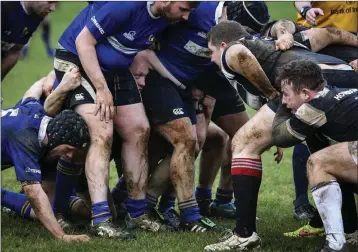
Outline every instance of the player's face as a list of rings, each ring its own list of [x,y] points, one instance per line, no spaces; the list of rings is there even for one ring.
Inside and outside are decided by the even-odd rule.
[[[188,20],[190,12],[192,9],[189,4],[188,2],[184,1],[183,2],[179,1],[177,2],[166,2],[162,10],[163,15],[170,21],[174,22],[178,22],[186,20]]]
[[[134,78],[139,89],[142,90],[145,86],[145,78],[149,71],[149,67],[146,61],[142,58],[140,54],[137,54],[137,55],[134,59],[130,68],[130,70]]]
[[[37,15],[41,17],[45,17],[50,13],[54,11],[55,11],[57,2],[53,1],[40,1],[36,2],[33,2],[33,9],[36,14]]]
[[[283,80],[281,84],[282,90],[282,103],[292,110],[292,113],[295,113],[300,106],[305,102],[305,100],[300,93],[295,92],[292,87],[292,84],[287,81],[288,80]]]
[[[68,159],[72,159],[72,158],[78,149],[75,147],[65,144],[61,145],[60,145],[53,149],[49,152],[49,156],[50,156],[54,158],[60,158],[60,157]]]
[[[211,62],[213,62],[217,65],[218,65],[221,70],[221,56],[223,49],[222,47],[216,46],[211,43],[209,40],[208,47],[211,52]]]

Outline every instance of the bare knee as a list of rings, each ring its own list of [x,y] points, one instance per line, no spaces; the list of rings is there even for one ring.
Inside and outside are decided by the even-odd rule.
[[[222,130],[220,129],[212,133],[209,133],[206,140],[204,145],[203,150],[207,150],[215,148],[220,148],[224,147],[228,144],[229,140],[229,136]]]

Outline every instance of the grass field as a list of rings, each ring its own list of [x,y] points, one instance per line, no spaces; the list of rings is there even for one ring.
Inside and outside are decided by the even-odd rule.
[[[137,233],[137,240],[128,242],[115,241],[93,238],[89,243],[68,245],[54,240],[39,223],[23,220],[19,218],[13,219],[3,213],[1,226],[2,236],[1,243],[3,251],[19,252],[62,251],[119,251],[123,252],[128,251],[160,251],[165,252],[178,251],[202,251],[205,245],[218,241],[218,235],[212,234],[191,234],[187,233],[171,234],[153,234],[142,232]],[[260,193],[258,213],[259,218],[258,225],[258,231],[263,241],[261,252],[314,251],[323,243],[323,238],[307,239],[290,239],[283,237],[282,233],[299,227],[302,223],[294,220],[292,216],[294,193],[292,178],[291,157],[292,153],[290,149],[285,150],[284,158],[280,165],[274,164],[273,150],[266,152],[263,156],[264,175]],[[19,100],[30,85],[40,78],[46,75],[52,68],[53,64],[51,59],[47,58],[39,33],[35,33],[27,59],[18,63],[2,84],[3,108],[11,107]],[[86,3],[72,2],[74,3],[62,3],[56,12],[50,15],[52,26],[52,44],[55,45],[59,37],[68,24],[83,7]],[[295,19],[295,12],[292,2],[277,2],[268,4],[273,19],[284,18]],[[20,187],[16,181],[13,169],[9,169],[1,173],[2,187],[17,191]],[[117,174],[112,166],[110,185],[114,186]],[[234,221],[216,221],[221,224],[230,227],[234,227]]]

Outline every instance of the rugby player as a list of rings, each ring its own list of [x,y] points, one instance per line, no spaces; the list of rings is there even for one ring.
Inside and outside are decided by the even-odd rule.
[[[302,47],[296,47],[284,52],[276,51],[275,41],[261,40],[249,35],[238,22],[226,21],[216,25],[208,35],[209,47],[212,52],[212,60],[220,67],[222,72],[233,85],[240,84],[237,89],[243,89],[243,99],[247,101],[248,105],[259,110],[252,119],[241,128],[235,135],[232,145],[233,158],[232,163],[232,169],[234,192],[237,204],[237,222],[235,233],[224,242],[207,246],[206,251],[219,251],[223,249],[242,249],[260,246],[261,241],[256,232],[255,221],[258,193],[262,175],[260,155],[272,145],[271,136],[271,125],[278,106],[278,99],[272,100],[262,107],[261,98],[261,92],[243,79],[239,73],[250,70],[241,66],[243,59],[248,60],[258,61],[271,82],[275,84],[276,72],[277,68],[295,59],[307,58],[319,62],[320,67],[330,70],[343,69],[348,70],[337,70],[335,79],[327,78],[330,84],[337,86],[356,86],[357,75],[353,79],[351,72],[355,74],[352,68],[343,61],[329,56],[314,53]],[[245,185],[250,185],[251,190],[247,190]]]
[[[44,1],[18,1],[14,2],[1,2],[1,21],[2,25],[1,40],[1,79],[2,81],[5,77],[15,65],[20,57],[20,53],[24,45],[26,45],[33,33],[47,15],[56,10],[56,2]]]
[[[10,109],[2,110],[2,170],[14,166],[17,179],[21,184],[28,200],[30,204],[19,206],[18,211],[24,210],[23,214],[30,216],[31,207],[34,213],[40,221],[49,231],[55,238],[69,242],[74,241],[88,241],[89,237],[86,235],[69,235],[65,234],[55,217],[48,197],[42,188],[41,183],[42,179],[41,177],[42,171],[40,167],[40,163],[49,158],[55,158],[65,157],[70,158],[85,148],[90,142],[88,129],[84,120],[75,112],[68,110],[62,112],[54,118],[46,116],[44,109],[39,100],[43,92],[43,88],[44,81],[36,83],[27,91],[22,100],[21,103]],[[14,201],[15,193],[2,189],[2,203],[8,208]]]
[[[277,82],[281,84],[282,92],[282,101],[276,113],[272,128],[272,141],[275,145],[286,148],[306,140],[318,133],[326,142],[327,147],[316,152],[309,157],[307,165],[309,182],[314,200],[323,222],[326,234],[326,243],[320,252],[335,251],[348,251],[345,239],[341,212],[342,202],[342,194],[337,179],[358,185],[358,151],[358,89],[343,89],[327,86],[320,67],[312,61],[301,60],[291,62],[283,66],[277,77]]]
[[[206,53],[208,51],[205,39],[206,34],[215,23],[217,23],[223,8],[223,3],[213,2],[209,3],[203,3],[190,14],[188,22],[183,22],[172,27],[165,32],[160,40],[160,50],[154,52],[146,51],[146,57],[150,63],[159,73],[150,72],[146,80],[146,85],[143,91],[143,98],[149,118],[155,126],[153,126],[153,130],[160,130],[165,136],[169,135],[170,141],[176,145],[174,153],[171,158],[171,171],[190,166],[193,171],[194,158],[195,136],[192,132],[195,119],[191,90],[193,86],[193,82],[197,83],[202,81],[201,86],[212,86],[215,82],[224,84],[222,89],[217,87],[211,93],[222,95],[221,102],[234,102],[234,106],[222,106],[223,112],[236,118],[240,123],[233,126],[228,124],[227,127],[240,127],[248,118],[246,112],[242,113],[237,113],[245,110],[242,103],[237,105],[238,100],[236,91],[221,77],[216,73],[217,71],[212,65]],[[193,181],[186,181],[186,188],[185,189],[187,197],[192,197],[192,193],[188,193],[192,190]],[[151,199],[155,206],[157,198],[152,195]],[[203,79],[203,76],[213,70],[212,74]],[[177,168],[176,162],[186,162]],[[182,113],[172,114],[179,108]],[[176,187],[176,192],[180,202],[181,200]],[[229,191],[228,202],[230,202],[231,193]],[[186,180],[186,176],[182,176],[180,180]],[[172,181],[174,184],[181,183]],[[162,98],[158,99],[160,93]],[[164,90],[161,93],[158,89]],[[179,149],[184,148],[185,152]],[[176,155],[177,152],[182,154]],[[193,203],[194,208],[194,199],[192,199]]]
[[[112,141],[113,123],[122,140],[122,157],[123,169],[128,185],[129,198],[126,202],[129,213],[126,221],[132,225],[158,232],[158,224],[149,220],[145,213],[146,205],[144,188],[147,180],[148,167],[147,146],[150,130],[139,92],[131,74],[128,69],[138,51],[148,48],[152,43],[156,35],[163,30],[169,21],[176,22],[187,18],[191,10],[198,5],[194,2],[92,2],[73,21],[60,38],[55,57],[55,68],[57,79],[61,80],[64,71],[71,66],[78,66],[82,72],[81,87],[69,94],[65,103],[65,107],[74,109],[83,116],[89,127],[91,136],[91,142],[86,161],[86,174],[92,202],[92,232],[100,236],[123,237],[120,230],[113,225],[107,199],[109,159]]]

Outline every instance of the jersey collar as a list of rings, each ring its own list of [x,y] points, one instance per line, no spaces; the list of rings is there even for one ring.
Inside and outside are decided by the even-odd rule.
[[[42,143],[45,138],[46,134],[46,130],[49,122],[52,118],[47,116],[44,116],[41,121],[39,130],[38,135],[38,140],[41,147],[43,147],[42,144]]]
[[[24,11],[28,16],[29,14],[24,5],[24,1],[20,1],[20,3]]]
[[[148,14],[152,17],[150,18],[156,19],[158,19],[162,16],[155,17],[157,16],[152,15],[154,14],[152,13],[150,8],[153,3],[154,5],[154,1],[147,1],[147,6]]]

